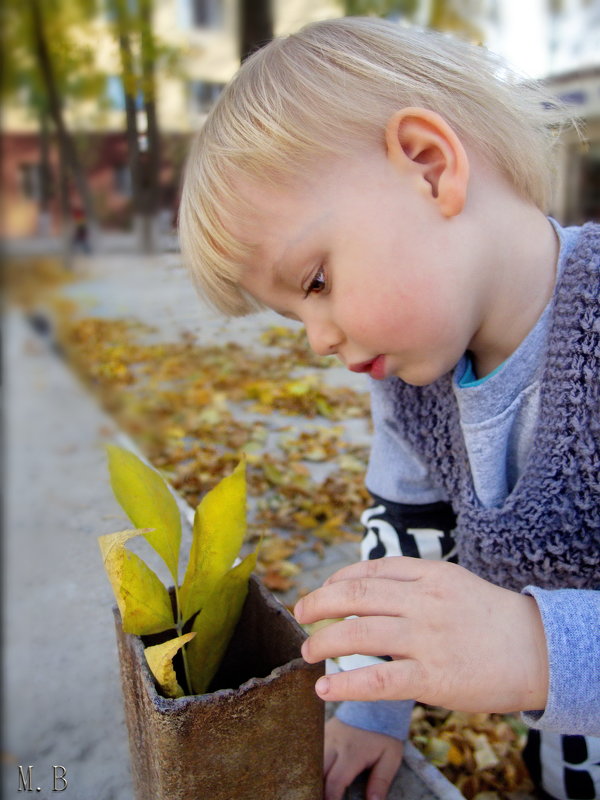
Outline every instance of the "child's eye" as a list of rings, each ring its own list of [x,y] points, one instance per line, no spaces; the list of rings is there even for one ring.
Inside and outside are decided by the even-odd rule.
[[[323,267],[320,267],[316,273],[312,278],[309,285],[305,291],[305,297],[308,297],[309,294],[322,292],[326,287],[326,279]]]

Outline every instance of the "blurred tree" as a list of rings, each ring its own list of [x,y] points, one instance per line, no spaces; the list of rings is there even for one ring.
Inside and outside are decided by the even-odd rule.
[[[83,211],[91,223],[95,217],[90,190],[75,141],[65,119],[65,106],[69,100],[97,97],[104,84],[104,76],[95,68],[93,49],[85,44],[85,31],[95,16],[95,0],[42,0],[5,0],[2,10],[2,23],[4,42],[10,42],[10,58],[4,57],[2,75],[2,94],[17,100],[28,108],[39,123],[40,147],[40,210],[47,211],[51,193],[51,175],[49,153],[52,130],[56,136],[60,157],[60,180],[62,213],[68,222],[71,215],[69,180],[73,179]]]
[[[161,44],[154,33],[153,24],[153,0],[107,0],[108,8],[114,23],[114,29],[119,45],[124,93],[129,165],[132,183],[132,195],[136,225],[140,238],[140,247],[143,252],[151,252],[156,249],[157,221],[161,197],[160,179],[161,149],[160,135],[156,107],[156,72],[158,61],[165,62],[173,70],[177,59],[176,51]]]
[[[261,47],[273,38],[273,13],[271,0],[239,0],[239,16],[240,28],[239,35],[240,61],[244,60],[253,52]]]
[[[451,32],[464,36],[475,42],[482,43],[484,38],[481,30],[474,20],[482,9],[484,5],[484,0],[477,1],[471,0],[344,0],[344,6],[345,14],[349,16],[362,15],[375,15],[385,17],[399,17],[408,21],[438,30]]]
[[[397,14],[408,19],[413,20],[421,4],[420,0],[345,0],[345,12],[346,16],[352,16],[375,15],[385,17]]]
[[[141,177],[142,203],[141,208],[145,224],[142,243],[145,250],[154,249],[153,231],[157,228],[154,224],[160,205],[160,141],[156,105],[156,62],[159,48],[153,32],[152,20],[153,0],[139,0],[141,74],[142,82],[141,87],[146,118],[146,137],[147,145],[143,159],[144,168]]]
[[[139,198],[140,192],[139,186],[140,180],[140,155],[139,136],[137,120],[138,96],[138,82],[134,65],[134,57],[130,39],[132,22],[129,13],[127,5],[123,0],[112,0],[110,5],[115,23],[115,32],[118,40],[121,63],[128,151],[128,163],[131,180],[131,188],[134,208],[138,209],[140,204]]]
[[[425,24],[433,29],[455,33],[466,37],[476,43],[483,44],[484,38],[483,32],[478,26],[475,21],[482,11],[484,2],[474,3],[470,0],[431,0],[430,5],[429,18]]]
[[[68,170],[73,178],[87,219],[91,222],[94,216],[91,195],[86,177],[81,164],[76,144],[67,127],[63,112],[63,100],[49,42],[45,16],[48,7],[44,10],[40,0],[29,0],[29,7],[31,15],[31,28],[33,51],[46,96],[48,114],[53,121],[57,134],[61,157],[63,181]],[[63,199],[66,192],[63,187]]]
[[[50,224],[51,202],[53,195],[53,189],[52,174],[50,152],[50,137],[48,113],[45,109],[40,109],[39,121],[40,141],[40,186],[39,207],[40,213],[39,232],[45,236],[50,230]],[[63,200],[62,207],[65,212],[65,202],[66,198],[62,198]]]

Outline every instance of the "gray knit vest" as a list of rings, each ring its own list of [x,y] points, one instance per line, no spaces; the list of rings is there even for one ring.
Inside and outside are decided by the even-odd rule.
[[[544,588],[600,588],[600,224],[585,224],[556,288],[541,387],[539,418],[527,462],[514,488],[501,507],[483,508],[476,496],[449,372],[429,386],[415,387],[393,378],[392,393],[396,420],[407,441],[428,465],[432,480],[444,489],[457,516],[456,536],[460,563],[480,576],[506,588],[519,590],[529,583]]]

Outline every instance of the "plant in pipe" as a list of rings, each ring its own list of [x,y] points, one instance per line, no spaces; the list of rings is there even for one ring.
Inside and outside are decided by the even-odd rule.
[[[171,698],[205,693],[220,664],[241,613],[247,593],[249,577],[256,564],[256,552],[249,554],[237,566],[233,566],[246,534],[246,492],[245,463],[243,458],[233,472],[205,495],[195,511],[191,551],[182,584],[178,581],[181,538],[181,518],[175,499],[161,475],[128,450],[110,444],[107,448],[111,483],[115,496],[135,528],[101,536],[99,542],[103,561],[115,595],[125,633],[146,636],[172,630],[176,635],[164,643],[144,648],[147,662],[164,695]],[[142,535],[164,561],[173,579],[175,600],[173,605],[168,589],[142,559],[126,547],[128,539]],[[178,679],[172,660],[180,650],[182,654],[185,675]]]

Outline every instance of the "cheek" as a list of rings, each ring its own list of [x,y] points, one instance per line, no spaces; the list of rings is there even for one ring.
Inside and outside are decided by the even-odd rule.
[[[407,352],[413,350],[420,352],[443,351],[456,337],[456,315],[448,303],[435,294],[435,289],[431,288],[410,296],[404,294],[393,298],[387,297],[377,310],[363,320],[368,333],[381,342],[389,342],[390,349]]]
[[[423,331],[429,327],[431,319],[431,304],[427,298],[431,297],[430,293],[423,290],[419,284],[412,282],[410,286],[406,284],[402,288],[396,287],[388,287],[388,291],[381,294],[372,318],[372,323],[381,331],[391,336],[400,334],[407,344],[414,340],[422,338]]]
[[[445,275],[428,273],[423,271],[413,276],[405,291],[397,294],[393,301],[388,301],[396,306],[408,336],[412,331],[415,337],[422,338],[429,330],[433,336],[452,332],[456,321],[460,314],[459,300],[445,280]]]
[[[347,308],[345,329],[350,338],[365,345],[368,349],[378,353],[397,348],[407,341],[406,331],[410,331],[411,323],[398,310],[398,305],[395,301],[369,302],[369,297],[353,308]]]

